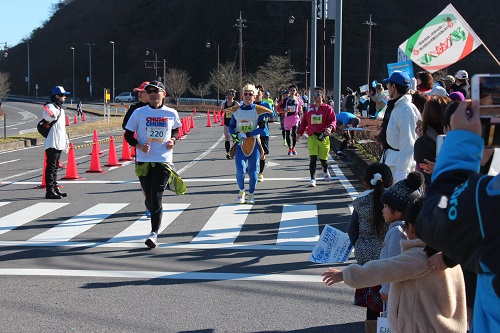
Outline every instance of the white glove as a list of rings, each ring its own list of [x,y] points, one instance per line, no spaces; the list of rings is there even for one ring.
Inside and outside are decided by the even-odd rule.
[[[238,138],[239,140],[243,140],[247,137],[245,133],[239,132],[238,134]]]

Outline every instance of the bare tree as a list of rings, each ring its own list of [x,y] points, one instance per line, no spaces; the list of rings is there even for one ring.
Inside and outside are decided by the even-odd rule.
[[[198,83],[197,87],[192,87],[194,86],[189,85],[189,90],[192,94],[196,96],[200,96],[202,105],[203,103],[203,97],[207,95],[210,91],[211,85],[210,83],[206,83],[200,82],[202,83]]]
[[[10,91],[10,85],[9,78],[9,74],[0,72],[0,100],[2,100]]]
[[[277,56],[271,55],[263,66],[260,66],[258,70],[255,74],[255,82],[261,84],[275,96],[279,96],[280,92],[284,89],[288,88],[290,84],[295,82],[295,78],[298,72],[294,71],[289,62],[289,58],[287,57]]]
[[[236,69],[236,65],[234,61],[219,65],[221,66],[218,72],[216,68],[210,72],[209,82],[215,89],[219,89],[220,92],[224,93],[230,89],[238,90],[239,80],[239,74]]]
[[[174,69],[172,68],[167,71],[166,82],[167,91],[175,100],[177,104],[178,99],[188,88],[190,79],[191,79],[186,71],[179,69]]]

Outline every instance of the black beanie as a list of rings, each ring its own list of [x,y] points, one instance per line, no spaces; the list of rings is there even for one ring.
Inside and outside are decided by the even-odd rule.
[[[395,184],[386,190],[383,194],[381,198],[382,203],[386,204],[391,208],[401,212],[404,212],[409,202],[414,200],[423,194],[421,188],[424,182],[424,178],[423,174],[417,171],[415,171],[408,174],[406,179],[400,181]]]

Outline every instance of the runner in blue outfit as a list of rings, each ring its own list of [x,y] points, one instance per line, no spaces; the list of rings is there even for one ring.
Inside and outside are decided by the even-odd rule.
[[[229,133],[238,140],[235,156],[236,174],[236,178],[239,188],[239,194],[236,202],[242,204],[244,203],[255,204],[254,193],[258,177],[258,163],[263,150],[260,141],[260,135],[264,135],[265,124],[265,120],[273,111],[259,105],[253,104],[257,90],[253,84],[246,84],[243,88],[243,103],[242,105],[227,109],[232,115],[229,126]],[[249,192],[245,202],[246,193],[244,185],[245,171],[246,167],[249,175]]]

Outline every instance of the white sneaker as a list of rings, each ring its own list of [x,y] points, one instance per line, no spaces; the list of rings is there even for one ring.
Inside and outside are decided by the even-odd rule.
[[[328,182],[331,181],[331,177],[328,171],[325,173],[324,174],[324,180]]]
[[[316,187],[316,180],[315,179],[311,179],[309,185],[309,187]]]
[[[245,202],[245,193],[244,189],[242,192],[240,189],[239,194],[237,198],[236,203],[240,204],[244,204]]]
[[[249,204],[253,204],[255,203],[254,194],[250,193],[249,192],[246,203]]]
[[[150,248],[155,248],[157,243],[157,233],[153,232],[151,232],[149,236],[145,242],[146,245]]]

